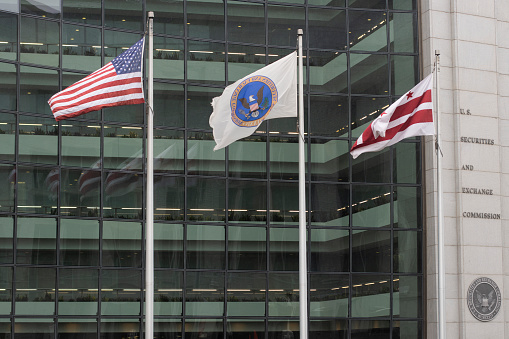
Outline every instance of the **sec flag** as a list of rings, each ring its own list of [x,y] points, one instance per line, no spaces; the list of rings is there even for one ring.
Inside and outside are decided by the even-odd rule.
[[[213,111],[208,122],[213,129],[214,138],[216,142],[215,150],[223,148],[235,141],[251,135],[264,120],[277,118],[297,116],[297,52],[293,52],[287,56],[245,77],[226,87],[222,95],[212,99]]]

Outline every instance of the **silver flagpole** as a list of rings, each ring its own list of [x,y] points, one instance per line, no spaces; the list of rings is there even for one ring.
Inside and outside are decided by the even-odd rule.
[[[302,43],[303,30],[298,28],[298,90],[299,94],[298,99],[298,115],[299,149],[299,297],[300,319],[300,339],[308,339],[307,298],[308,287],[307,286],[307,248],[306,243],[307,239],[306,234],[306,215],[305,192],[305,166],[304,159],[305,155],[304,142],[304,107],[303,84],[303,66]]]
[[[438,248],[437,252],[438,284],[438,339],[446,339],[445,328],[445,279],[443,255],[444,251],[444,222],[442,210],[442,174],[441,153],[440,148],[441,144],[440,121],[440,103],[439,99],[440,95],[440,81],[439,77],[440,69],[440,50],[435,50],[435,67],[436,72],[435,76],[436,82],[435,107],[436,115],[436,141],[437,171],[437,244]]]
[[[146,255],[145,288],[145,339],[151,339],[155,336],[153,334],[154,326],[154,246],[153,221],[154,202],[153,201],[153,118],[154,113],[153,110],[153,24],[154,12],[148,12],[149,25],[148,61],[148,93],[147,97],[148,101],[147,108],[147,173],[146,222],[146,247],[145,251]]]

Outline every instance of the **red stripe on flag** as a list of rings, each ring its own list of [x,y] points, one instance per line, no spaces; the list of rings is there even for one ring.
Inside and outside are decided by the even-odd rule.
[[[58,116],[55,117],[56,121],[58,121],[78,116],[86,113],[104,108],[116,106],[128,105],[135,104],[141,104],[145,102],[144,98],[139,98],[141,99],[132,99],[124,101],[118,101],[109,103],[86,108],[86,109],[76,112],[69,113]]]
[[[423,93],[423,95],[409,101],[396,107],[391,117],[390,121],[393,121],[404,116],[408,114],[411,114],[417,107],[423,103],[429,102],[433,101],[432,100],[431,90],[427,90],[427,91]]]

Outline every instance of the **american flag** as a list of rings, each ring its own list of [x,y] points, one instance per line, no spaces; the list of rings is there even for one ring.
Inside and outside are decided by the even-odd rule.
[[[143,38],[119,56],[98,70],[60,92],[52,96],[48,102],[56,120],[58,121],[77,116],[106,107],[145,103],[144,96],[142,78],[142,60],[144,44],[144,38]]]

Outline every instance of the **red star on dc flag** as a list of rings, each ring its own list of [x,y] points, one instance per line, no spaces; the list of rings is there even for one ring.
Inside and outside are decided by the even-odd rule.
[[[409,93],[406,95],[408,101],[411,97],[412,99],[413,93],[414,92],[409,91],[411,92],[407,92]]]

